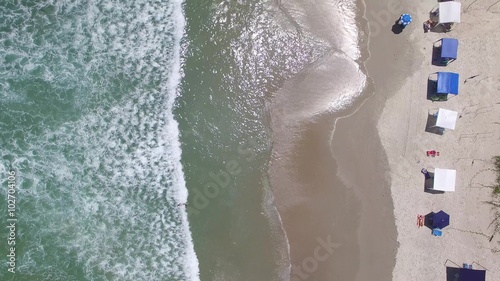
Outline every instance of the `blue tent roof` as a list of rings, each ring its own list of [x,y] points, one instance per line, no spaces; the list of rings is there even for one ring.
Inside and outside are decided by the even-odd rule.
[[[486,271],[484,270],[476,270],[472,269],[460,268],[447,267],[446,269],[447,275],[447,279],[445,280],[462,281],[485,281],[486,279]]]
[[[438,72],[437,85],[437,93],[440,94],[451,94],[458,95],[459,75],[460,74],[448,72]]]
[[[432,218],[432,222],[433,228],[437,228],[441,229],[449,225],[449,220],[450,218],[448,214],[441,210],[437,213],[434,213]]]
[[[453,38],[444,38],[442,39],[441,56],[443,58],[450,58],[455,59],[457,58],[458,44],[458,40]]]

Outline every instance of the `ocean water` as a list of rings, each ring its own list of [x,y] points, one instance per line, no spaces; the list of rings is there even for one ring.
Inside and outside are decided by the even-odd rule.
[[[364,85],[364,77],[356,61],[360,56],[355,18],[357,9],[354,1],[218,1],[185,1],[186,37],[183,43],[183,78],[175,112],[179,120],[183,155],[182,159],[189,195],[188,211],[195,249],[199,260],[201,280],[290,280],[290,257],[287,236],[282,227],[280,216],[275,207],[275,195],[268,179],[269,161],[277,131],[271,129],[270,109],[282,103],[291,121],[309,119],[328,111],[345,109],[360,93]],[[284,86],[317,62],[322,62],[326,57],[334,57],[333,63],[342,74],[337,80],[334,76],[327,79],[337,87],[316,97],[309,96],[304,92],[291,95],[279,94]],[[310,22],[320,17],[330,33]]]
[[[13,169],[16,173],[16,200],[15,273],[9,272],[7,239],[1,239],[0,280],[198,280],[198,265],[191,238],[186,211],[176,204],[186,202],[188,195],[182,170],[178,126],[172,111],[181,75],[180,47],[185,22],[181,0],[158,1],[38,1],[1,1],[0,6],[0,96],[0,170],[2,185],[0,213],[7,227],[7,174]],[[8,237],[7,228],[2,226],[1,237]]]
[[[16,263],[15,274],[9,272],[7,239],[1,241],[0,280],[290,280],[290,260],[287,239],[274,203],[275,195],[267,177],[270,155],[273,145],[269,108],[288,98],[276,96],[286,82],[326,56],[333,56],[340,69],[346,66],[357,75],[350,77],[362,84],[338,83],[338,89],[316,98],[305,110],[299,106],[312,97],[290,96],[286,110],[303,118],[311,118],[326,111],[345,108],[355,99],[364,82],[356,62],[359,57],[354,0],[319,1],[174,0],[100,1],[33,1],[3,1],[0,6],[0,172],[2,185],[0,215],[8,226],[7,188],[9,171],[16,171]],[[309,22],[319,15],[327,15],[329,33]],[[0,234],[6,238],[10,231],[4,227]]]

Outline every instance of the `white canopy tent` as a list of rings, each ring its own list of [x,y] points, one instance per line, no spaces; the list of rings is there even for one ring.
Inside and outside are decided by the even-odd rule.
[[[461,17],[461,2],[449,1],[447,2],[441,2],[440,1],[438,10],[439,14],[439,22],[440,24],[447,23],[460,23]]]
[[[445,191],[455,191],[456,171],[457,170],[450,169],[446,169],[436,168],[434,173],[433,188],[434,190]]]
[[[439,108],[437,115],[436,125],[435,126],[443,128],[448,129],[454,130],[456,126],[456,122],[458,117],[458,112],[445,109]]]

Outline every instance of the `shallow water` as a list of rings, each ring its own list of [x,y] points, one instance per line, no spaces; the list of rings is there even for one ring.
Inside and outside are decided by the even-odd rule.
[[[349,38],[355,30],[337,28],[326,38],[325,34],[315,34],[307,23],[312,7],[289,1],[194,1],[186,3],[187,32],[184,55],[185,59],[184,78],[176,112],[180,125],[183,147],[183,163],[185,168],[187,185],[190,192],[188,211],[197,253],[200,263],[201,280],[290,280],[290,264],[286,234],[282,231],[281,220],[275,209],[273,193],[267,178],[268,164],[276,130],[271,131],[270,108],[275,101],[276,95],[287,81],[316,61],[321,61],[330,55],[337,59],[339,69],[352,68],[354,74],[358,75],[359,69],[354,61],[357,57],[357,39]],[[283,104],[290,105],[291,111],[298,114],[303,118],[311,118],[322,111],[335,110],[349,105],[352,100],[350,96],[363,87],[363,76],[347,76],[351,80],[362,79],[352,92],[344,91],[350,82],[340,81],[344,76],[328,81],[343,91],[324,93],[324,97],[291,96],[283,97]],[[337,6],[328,4],[328,9],[333,9],[332,25],[336,20],[352,24],[354,20],[346,22]],[[300,103],[307,103],[306,108],[300,108]],[[346,0],[341,9],[348,9]]]

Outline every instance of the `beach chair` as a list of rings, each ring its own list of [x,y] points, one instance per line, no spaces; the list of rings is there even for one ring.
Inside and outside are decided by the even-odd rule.
[[[434,21],[431,19],[427,20],[427,21],[423,23],[424,31],[425,32],[427,32],[433,29],[438,23]]]
[[[433,157],[441,155],[440,154],[440,152],[438,151],[432,150],[428,150],[430,151],[426,151],[426,155],[429,156]]]
[[[430,98],[432,102],[437,101],[435,102],[442,101],[447,101],[448,99],[448,95],[446,94],[433,94]]]
[[[432,230],[432,234],[435,236],[437,236],[441,237],[442,235],[442,230],[437,228],[435,228]]]

